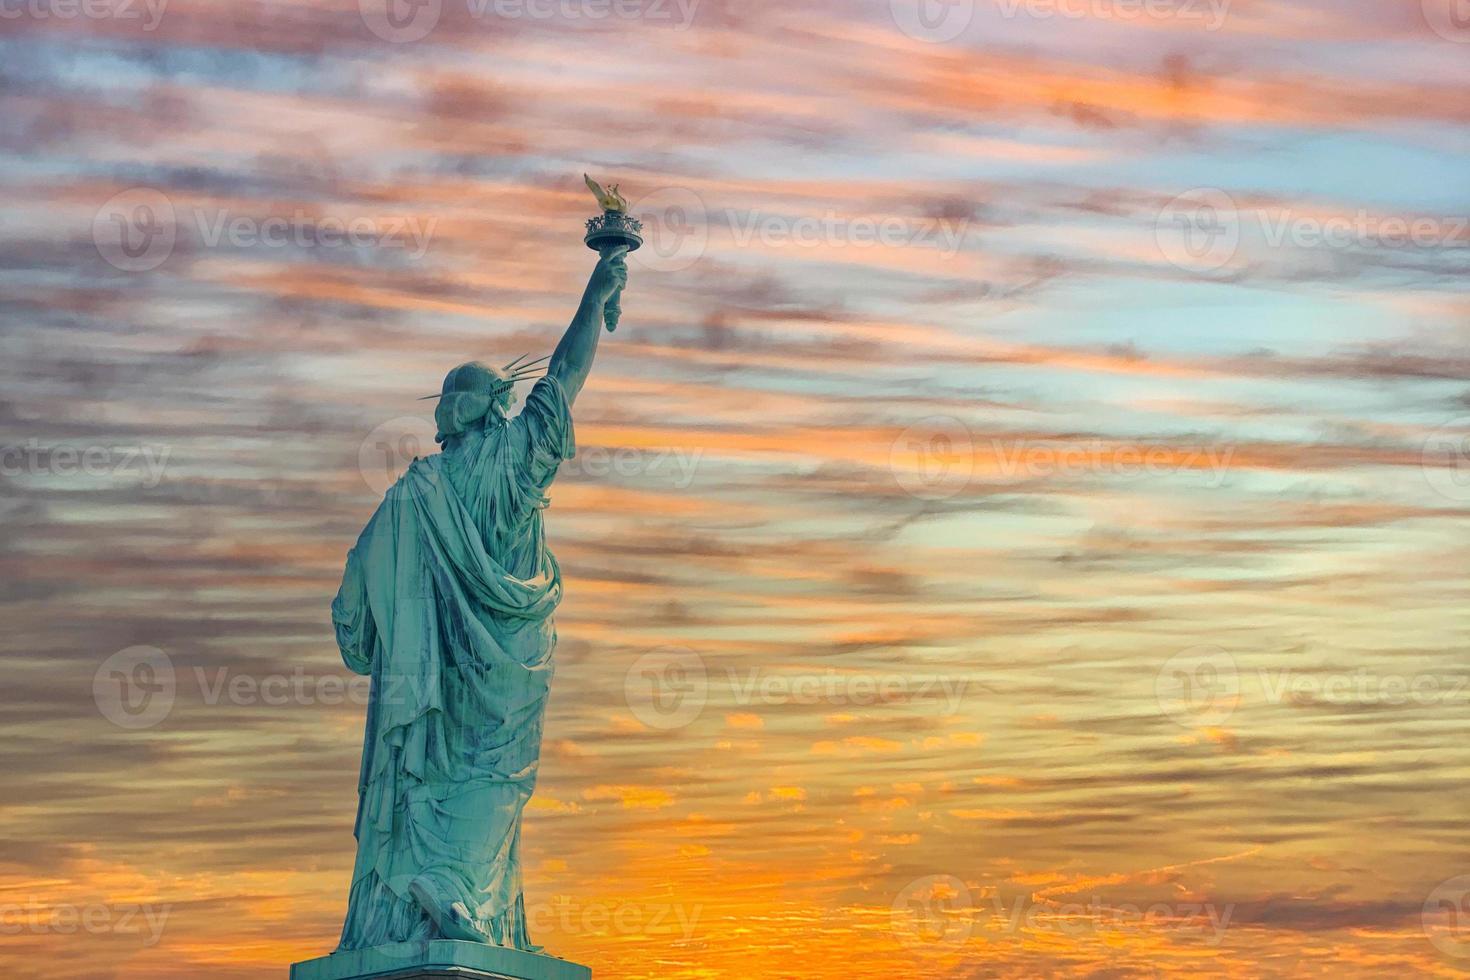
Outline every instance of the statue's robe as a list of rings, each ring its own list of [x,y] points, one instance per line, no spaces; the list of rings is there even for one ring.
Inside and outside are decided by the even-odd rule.
[[[563,593],[559,569],[545,542],[542,517],[547,489],[561,461],[574,453],[573,429],[565,393],[554,377],[538,381],[519,416],[446,439],[443,453],[416,460],[388,493],[351,551],[332,613],[342,657],[351,670],[373,677],[363,750],[356,828],[358,851],[340,949],[355,949],[414,939],[459,938],[531,950],[522,892],[519,841],[520,816],[534,789],[556,636],[551,616]]]

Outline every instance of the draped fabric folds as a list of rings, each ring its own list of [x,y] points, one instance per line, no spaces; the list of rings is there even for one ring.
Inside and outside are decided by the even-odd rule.
[[[552,615],[562,595],[560,571],[545,543],[542,514],[558,464],[575,452],[569,408],[561,385],[550,376],[536,383],[523,412],[512,420],[490,417],[485,426],[446,441],[443,452],[414,462],[380,505],[350,553],[332,613],[341,655],[350,669],[373,678],[365,732],[355,833],[358,851],[340,949],[356,949],[415,939],[457,938],[531,950],[522,893],[519,836],[521,814],[534,789],[556,637]]]

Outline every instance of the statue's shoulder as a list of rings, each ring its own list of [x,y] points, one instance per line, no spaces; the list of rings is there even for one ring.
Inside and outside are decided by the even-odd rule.
[[[384,503],[404,498],[412,493],[414,487],[421,487],[427,482],[437,482],[443,473],[444,455],[442,452],[426,456],[415,457],[385,494]]]

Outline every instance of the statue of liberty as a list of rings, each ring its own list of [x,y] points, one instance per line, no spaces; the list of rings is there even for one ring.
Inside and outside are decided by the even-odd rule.
[[[560,463],[575,453],[571,408],[593,364],[602,322],[615,326],[618,296],[627,279],[626,244],[603,246],[575,316],[549,359],[517,359],[501,369],[474,361],[456,367],[445,377],[435,412],[441,453],[415,460],[382,502],[351,551],[331,612],[341,653],[350,670],[373,677],[362,757],[355,833],[358,848],[339,951],[444,939],[533,951],[522,892],[520,838],[521,814],[534,789],[556,638],[552,615],[562,596],[561,572],[545,541],[542,512]],[[514,383],[538,376],[521,412],[511,416]]]

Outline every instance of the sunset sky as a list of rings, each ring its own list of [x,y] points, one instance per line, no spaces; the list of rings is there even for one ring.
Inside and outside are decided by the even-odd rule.
[[[646,227],[622,307],[574,413],[579,451],[554,484],[546,527],[567,581],[540,781],[523,828],[533,938],[607,980],[1470,975],[1470,11],[1454,0],[231,0],[0,0],[0,591],[5,626],[0,859],[0,974],[56,980],[276,980],[335,946],[346,905],[365,690],[340,663],[327,611],[348,549],[397,472],[434,446],[430,394],[457,362],[551,352],[595,261],[580,236],[596,207],[581,174],[619,183]]]

